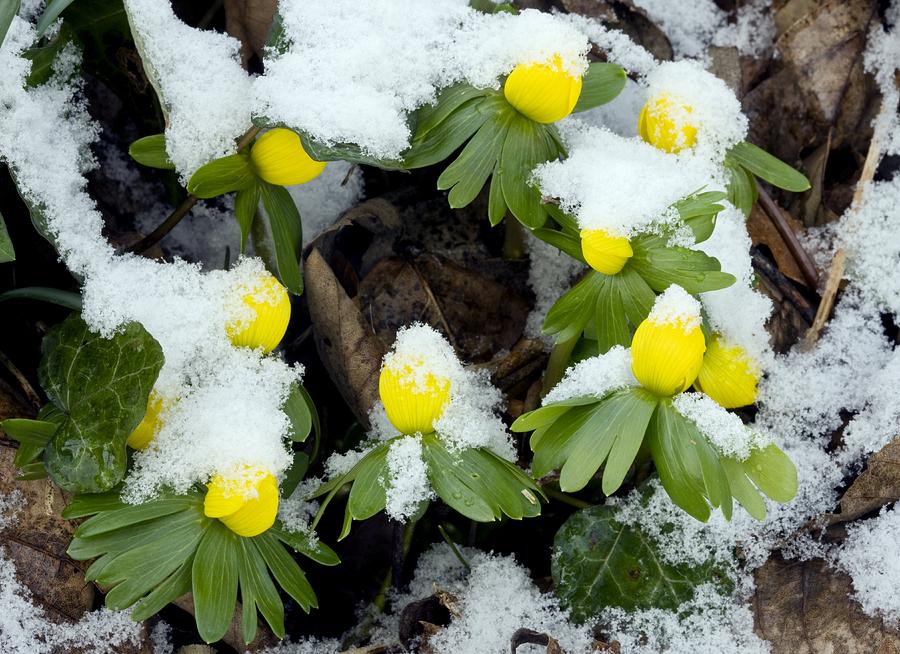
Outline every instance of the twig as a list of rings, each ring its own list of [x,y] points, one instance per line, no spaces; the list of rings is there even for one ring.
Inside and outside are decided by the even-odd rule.
[[[812,306],[785,275],[757,249],[753,247],[751,254],[753,266],[763,274],[795,307],[807,323],[812,324],[815,314]]]
[[[15,378],[33,406],[37,411],[43,404],[38,393],[34,389],[28,380],[15,364],[0,350],[0,361]]]
[[[432,304],[437,312],[438,318],[450,342],[454,349],[459,349],[453,333],[440,305],[429,284],[424,276],[414,261],[410,261],[409,264],[416,275],[422,288],[426,295],[428,302]]]
[[[799,267],[802,274],[808,285],[815,291],[818,287],[819,273],[812,259],[800,243],[796,235],[785,217],[783,211],[757,181],[758,201],[778,231]]]
[[[845,265],[845,253],[844,249],[838,249],[832,261],[823,294],[812,325],[805,335],[801,347],[802,351],[808,351],[814,346],[831,313],[839,286],[843,276]]]

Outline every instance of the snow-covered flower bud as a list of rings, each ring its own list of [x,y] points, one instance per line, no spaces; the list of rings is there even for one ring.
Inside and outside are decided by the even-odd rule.
[[[614,275],[621,271],[625,264],[634,254],[629,240],[625,237],[615,236],[604,230],[598,229],[585,229],[580,231],[582,254],[589,265],[595,270],[606,275]]]
[[[148,400],[146,412],[141,421],[129,435],[126,442],[129,447],[139,450],[143,450],[147,448],[162,424],[159,418],[162,411],[166,403],[162,396],[151,390]]]
[[[379,377],[379,393],[388,418],[395,428],[403,434],[426,433],[434,432],[434,423],[440,418],[450,399],[451,381],[446,377],[437,375],[428,370],[427,362],[423,358],[396,356],[386,360]]]
[[[509,75],[504,86],[504,94],[508,102],[523,115],[539,123],[553,123],[569,115],[578,101],[582,88],[582,76],[573,76],[563,65],[562,58],[556,54],[548,63],[518,64]]]
[[[238,291],[244,304],[251,310],[252,316],[234,320],[226,326],[227,335],[234,345],[254,348],[261,348],[267,353],[275,349],[285,334],[290,319],[291,311],[290,299],[286,290],[274,276],[267,272],[263,272],[250,284],[240,287]]]
[[[697,130],[696,125],[691,122],[693,108],[683,101],[668,93],[662,93],[656,96],[649,98],[640,113],[638,125],[638,133],[643,140],[659,149],[672,153],[677,153],[682,150],[691,148],[696,144]]]
[[[277,515],[279,499],[277,480],[272,474],[262,468],[251,466],[245,466],[227,475],[214,475],[210,482],[204,501],[204,512],[207,517],[217,518],[236,534],[246,537],[256,536],[264,532],[273,525]]]
[[[749,405],[755,403],[760,375],[760,367],[742,347],[730,343],[718,333],[711,340],[704,356],[702,365],[694,385],[724,408],[735,408]]]

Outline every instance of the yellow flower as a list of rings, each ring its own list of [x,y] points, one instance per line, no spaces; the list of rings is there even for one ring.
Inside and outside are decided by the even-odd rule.
[[[404,434],[422,433],[426,434],[434,431],[433,423],[440,418],[449,401],[451,385],[450,379],[423,370],[424,362],[406,357],[404,362],[387,362],[382,369],[379,380],[379,393],[389,420],[397,430]]]
[[[287,186],[306,183],[319,175],[326,166],[326,162],[320,162],[311,158],[302,146],[299,135],[290,129],[275,128],[262,134],[251,147],[250,156],[254,170],[259,177],[272,184]]]
[[[691,148],[696,144],[697,127],[689,121],[693,108],[684,102],[666,93],[649,99],[640,112],[638,127],[638,132],[643,140],[660,149],[670,153],[676,153],[686,148]]]
[[[250,320],[235,320],[226,325],[226,332],[233,345],[254,348],[261,348],[267,353],[272,351],[282,339],[287,329],[291,312],[290,300],[286,290],[272,274],[265,272],[249,286],[242,287],[239,291],[242,295],[242,301],[255,313]]]
[[[561,58],[557,53],[549,63],[535,64],[520,64],[515,67],[506,80],[504,87],[504,94],[508,102],[522,114],[538,123],[553,123],[570,114],[578,101],[582,87],[582,77],[573,76],[564,69]]]
[[[272,474],[258,467],[246,466],[229,476],[215,475],[210,482],[204,502],[204,512],[207,517],[220,519],[227,527],[240,536],[251,537],[262,533],[273,525],[277,515],[279,501],[277,480]]]
[[[755,403],[760,375],[759,366],[742,347],[728,344],[720,335],[715,335],[711,340],[704,357],[701,369],[694,385],[724,408],[736,408]]]
[[[614,236],[604,230],[596,229],[585,229],[580,232],[582,253],[586,261],[594,270],[607,275],[614,275],[621,271],[625,264],[633,255],[633,250],[627,238]]]
[[[655,321],[651,312],[650,317],[642,322],[635,331],[632,342],[632,370],[636,378],[644,388],[660,396],[671,396],[684,391],[691,385],[696,378],[703,361],[703,355],[705,348],[705,340],[699,324],[689,324],[681,320],[662,322]]]
[[[136,428],[129,435],[126,442],[129,447],[139,450],[143,450],[147,448],[152,440],[156,432],[162,423],[159,419],[159,415],[163,408],[164,404],[162,397],[158,395],[155,391],[151,391],[148,400],[146,412],[143,418]]]

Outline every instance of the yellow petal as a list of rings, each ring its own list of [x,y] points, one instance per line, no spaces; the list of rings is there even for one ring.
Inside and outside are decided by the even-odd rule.
[[[704,356],[702,366],[694,385],[724,408],[735,408],[749,405],[755,403],[760,375],[759,365],[740,346],[728,344],[721,336],[717,335],[712,338]]]
[[[621,271],[625,264],[633,255],[633,250],[627,238],[614,236],[603,230],[596,229],[592,230],[585,229],[580,232],[582,252],[588,264],[595,270],[607,275],[614,275]]]
[[[694,382],[702,364],[705,347],[705,341],[701,328],[696,326],[686,329],[682,322],[659,323],[647,318],[637,327],[632,342],[632,372],[644,388],[660,396],[670,396],[682,392]]]
[[[129,447],[139,450],[143,450],[147,448],[158,430],[163,425],[159,419],[159,415],[163,408],[164,402],[162,398],[156,393],[151,391],[148,400],[146,413],[141,421],[128,437],[126,442]]]
[[[449,379],[429,373],[423,374],[424,383],[416,383],[415,372],[411,366],[407,365],[399,368],[385,366],[381,372],[379,380],[379,393],[389,419],[396,429],[404,434],[429,433],[434,431],[433,423],[439,419],[449,401],[451,384]]]
[[[577,103],[582,87],[582,78],[573,76],[563,69],[561,57],[557,54],[549,63],[539,64],[520,64],[515,67],[506,80],[504,87],[504,94],[508,102],[521,113],[538,123],[553,123],[570,114]]]
[[[266,132],[258,138],[251,148],[250,156],[254,170],[259,177],[272,184],[287,186],[305,183],[315,178],[324,170],[326,163],[317,161],[311,158],[304,149],[298,135],[292,129],[276,128]]]
[[[638,123],[638,133],[643,140],[660,149],[670,153],[676,153],[686,148],[695,146],[697,130],[695,125],[690,122],[690,117],[693,111],[691,106],[669,94],[664,93],[650,98],[641,110]]]
[[[260,348],[267,353],[275,349],[285,334],[290,319],[291,311],[290,299],[286,290],[272,274],[265,272],[252,286],[242,288],[238,291],[243,295],[243,302],[256,314],[249,320],[237,321],[227,324],[226,329],[228,337],[235,346],[243,346],[255,349]]]
[[[245,466],[229,476],[217,475],[210,481],[204,503],[204,512],[207,517],[218,518],[230,529],[240,536],[250,537],[262,533],[273,525],[277,514],[279,499],[277,481],[274,476],[260,468]]]

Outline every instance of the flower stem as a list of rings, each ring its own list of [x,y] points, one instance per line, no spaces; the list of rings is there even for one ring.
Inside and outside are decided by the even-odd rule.
[[[549,487],[541,488],[547,496],[553,499],[577,508],[582,509],[592,506],[592,504],[574,497],[562,492]]]

